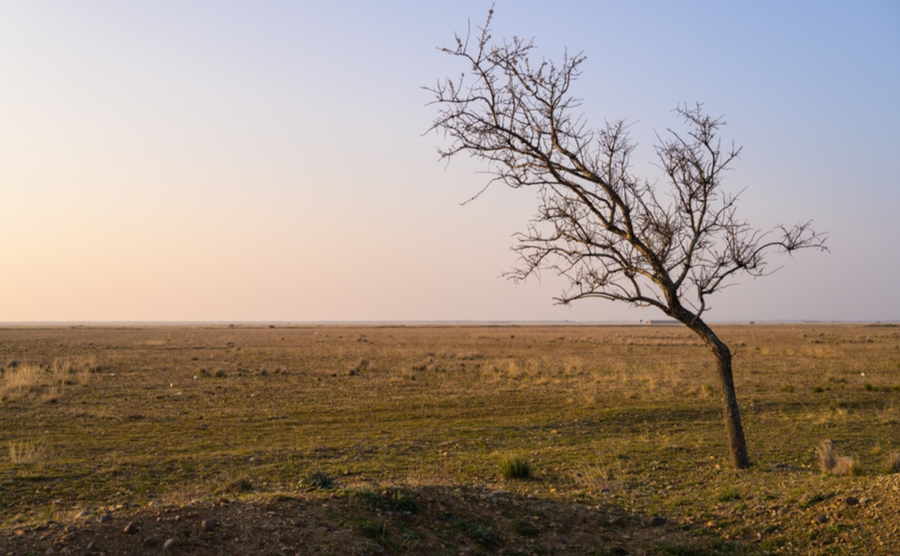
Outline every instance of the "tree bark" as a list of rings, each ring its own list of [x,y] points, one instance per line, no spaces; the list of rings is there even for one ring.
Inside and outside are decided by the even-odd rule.
[[[686,324],[703,339],[716,358],[722,391],[723,409],[725,423],[729,444],[730,460],[735,469],[748,469],[750,464],[734,383],[732,371],[732,355],[729,349],[701,319],[697,318]]]

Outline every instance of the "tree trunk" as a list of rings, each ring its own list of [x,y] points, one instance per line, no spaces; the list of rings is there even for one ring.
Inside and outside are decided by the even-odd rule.
[[[719,342],[721,349],[714,350],[717,361],[720,379],[722,387],[724,418],[728,437],[731,462],[736,469],[747,469],[750,464],[733,379],[731,363],[732,357],[730,352],[724,344]]]
[[[698,318],[687,325],[703,339],[716,358],[722,390],[724,419],[728,437],[731,463],[735,469],[748,469],[750,464],[734,384],[731,364],[732,358],[730,350],[704,322]]]

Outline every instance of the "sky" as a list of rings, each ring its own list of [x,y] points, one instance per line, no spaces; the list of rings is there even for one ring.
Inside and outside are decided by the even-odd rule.
[[[661,318],[660,313],[592,299],[561,307],[553,303],[565,283],[551,273],[518,285],[502,276],[516,264],[513,233],[524,230],[537,207],[535,193],[495,186],[465,205],[487,182],[486,167],[466,158],[441,163],[436,152],[446,139],[427,131],[438,111],[424,87],[467,70],[438,48],[454,45],[453,35],[483,23],[491,2],[232,1],[152,2],[10,0],[0,4],[0,322],[212,321],[217,322],[422,321],[628,321]],[[739,214],[760,229],[808,221],[829,234],[830,253],[806,252],[770,260],[777,273],[761,279],[742,279],[711,299],[708,321],[781,320],[900,321],[900,5],[895,0],[718,2],[496,0],[494,37],[534,37],[540,56],[558,60],[566,50],[587,55],[574,90],[592,127],[626,118],[638,143],[633,172],[652,179],[654,134],[678,124],[671,110],[679,103],[703,101],[708,112],[728,121],[721,134],[745,149],[725,182],[730,191],[743,191]]]

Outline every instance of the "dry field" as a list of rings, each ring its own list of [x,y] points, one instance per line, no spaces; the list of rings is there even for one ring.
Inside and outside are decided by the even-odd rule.
[[[728,469],[713,357],[686,330],[675,326],[96,327],[4,328],[0,337],[0,554],[416,554],[666,554],[898,554],[900,545],[900,327],[889,325],[719,325],[720,334],[736,351],[736,380],[753,466],[743,473]]]

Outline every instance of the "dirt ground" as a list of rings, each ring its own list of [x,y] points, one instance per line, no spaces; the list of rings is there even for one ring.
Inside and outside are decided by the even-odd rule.
[[[522,497],[508,492],[474,487],[427,487],[414,490],[387,490],[343,489],[274,496],[253,495],[171,503],[155,501],[143,506],[131,504],[73,509],[70,518],[35,524],[20,524],[0,529],[0,554],[123,556],[161,553],[211,555],[256,555],[289,556],[305,554],[364,555],[389,554],[430,555],[443,554],[562,555],[566,554],[605,555],[769,553],[742,543],[731,543],[705,534],[714,524],[636,515],[614,506],[580,504],[533,497]],[[900,549],[900,475],[874,478],[854,496],[811,497],[791,508],[775,505],[727,517],[751,525],[789,530],[798,543],[780,548],[779,554],[827,554],[839,548],[858,554],[897,554]],[[848,547],[839,533],[857,528],[855,547]]]
[[[386,491],[351,494],[310,493],[264,500],[221,499],[173,504],[154,502],[146,506],[122,505],[73,510],[73,518],[30,526],[20,525],[0,530],[0,554],[19,555],[32,554],[131,555],[162,553],[216,555],[276,555],[323,554],[346,555],[392,554],[588,554],[645,555],[649,546],[684,546],[685,535],[676,524],[663,519],[640,519],[613,508],[558,503],[535,498],[523,498],[499,491],[443,487],[422,489],[413,494]]]

